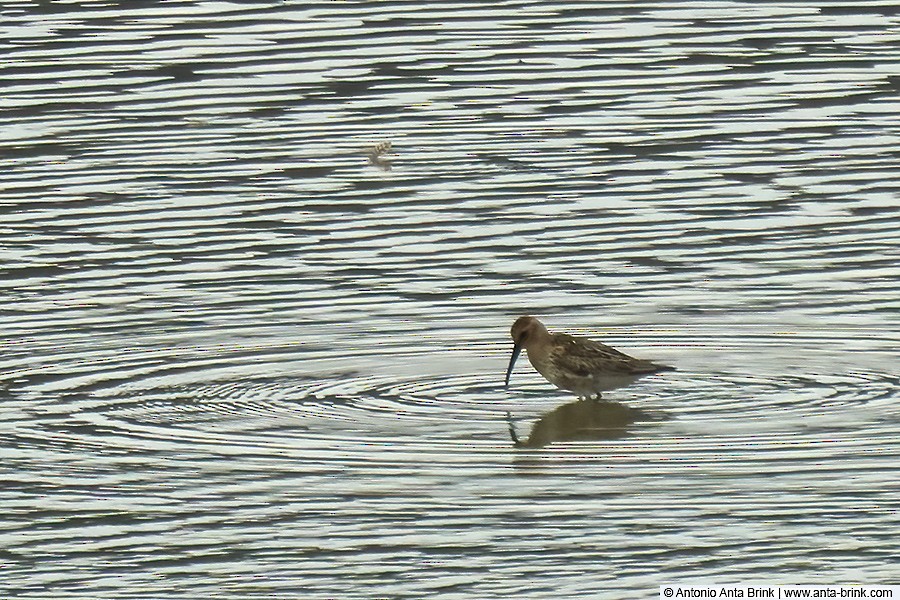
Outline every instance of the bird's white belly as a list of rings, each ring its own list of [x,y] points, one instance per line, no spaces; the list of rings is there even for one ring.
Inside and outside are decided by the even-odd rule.
[[[596,374],[591,377],[585,379],[589,381],[592,386],[592,390],[597,393],[612,390],[629,385],[640,377],[628,374],[612,374],[608,375],[604,374]]]
[[[640,375],[621,373],[593,373],[587,376],[578,376],[551,368],[547,365],[541,365],[541,369],[535,365],[538,371],[549,381],[561,389],[573,392],[579,396],[589,396],[629,385],[638,379]]]

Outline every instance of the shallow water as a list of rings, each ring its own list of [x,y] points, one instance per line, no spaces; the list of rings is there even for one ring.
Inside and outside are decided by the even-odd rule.
[[[896,583],[900,492],[900,411],[897,360],[900,326],[900,211],[898,9],[876,1],[820,8],[803,4],[715,2],[678,5],[517,2],[423,6],[407,2],[68,4],[20,2],[1,8],[4,95],[0,101],[0,474],[0,595],[7,597],[291,597],[314,598],[656,597],[661,582]],[[595,336],[627,352],[679,367],[604,396],[644,416],[622,427],[566,428],[594,417],[519,361],[509,389],[502,387],[514,317],[540,314],[550,328]],[[368,162],[366,148],[392,141],[387,172]],[[514,449],[506,413],[519,436],[533,447]]]

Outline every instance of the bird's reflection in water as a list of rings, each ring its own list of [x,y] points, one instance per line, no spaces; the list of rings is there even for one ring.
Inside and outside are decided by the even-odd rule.
[[[659,420],[658,417],[616,402],[589,400],[580,400],[560,406],[544,415],[532,426],[528,439],[519,439],[511,414],[507,412],[507,420],[513,443],[517,448],[540,448],[555,442],[611,440],[623,437],[628,434],[627,428],[634,423],[641,421]]]

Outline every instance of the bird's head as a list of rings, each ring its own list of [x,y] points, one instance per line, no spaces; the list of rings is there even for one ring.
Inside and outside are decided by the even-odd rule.
[[[530,316],[522,316],[516,320],[511,329],[511,336],[514,342],[513,352],[510,360],[506,375],[505,385],[508,386],[511,374],[515,363],[523,347],[526,349],[531,342],[540,337],[548,335],[547,328],[537,319]]]

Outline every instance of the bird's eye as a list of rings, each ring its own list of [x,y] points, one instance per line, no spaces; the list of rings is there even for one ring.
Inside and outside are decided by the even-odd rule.
[[[525,331],[520,334],[518,339],[519,343],[524,343],[528,337],[528,335],[529,335],[527,331]]]

